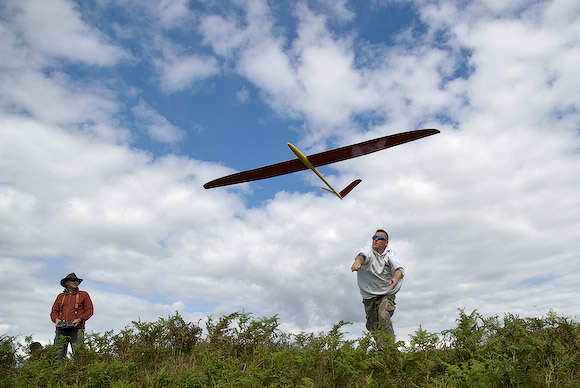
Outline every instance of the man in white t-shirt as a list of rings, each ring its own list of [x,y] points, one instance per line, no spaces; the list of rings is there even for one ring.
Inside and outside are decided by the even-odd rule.
[[[366,314],[366,328],[371,332],[379,330],[394,336],[391,318],[395,310],[395,294],[400,290],[405,272],[393,250],[388,247],[388,233],[382,229],[378,229],[372,238],[372,246],[368,248],[362,248],[351,267],[351,271],[357,271],[357,279]]]

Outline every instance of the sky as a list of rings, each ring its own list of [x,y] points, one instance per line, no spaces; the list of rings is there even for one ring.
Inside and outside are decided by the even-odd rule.
[[[90,293],[96,312],[86,325],[89,333],[119,332],[133,321],[153,321],[179,312],[186,320],[204,325],[205,319],[244,310],[256,318],[277,316],[283,332],[325,333],[342,320],[346,337],[357,339],[365,333],[363,304],[350,264],[378,228],[385,228],[406,272],[393,319],[397,339],[405,341],[420,328],[436,334],[455,327],[460,309],[487,316],[543,317],[549,313],[579,319],[580,230],[580,3],[575,0],[382,1],[144,0],[0,0],[0,333],[50,343],[55,333],[49,314],[63,278],[72,271],[84,280],[80,288]],[[287,141],[309,154],[378,137],[423,128],[438,128],[437,135],[319,169],[339,189],[358,177],[363,182],[342,201],[320,189],[319,179],[309,171],[207,191],[202,184],[224,175],[294,158]]]

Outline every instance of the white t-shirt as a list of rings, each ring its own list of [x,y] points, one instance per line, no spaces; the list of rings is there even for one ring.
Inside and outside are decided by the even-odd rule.
[[[369,299],[378,296],[397,293],[401,287],[403,282],[403,278],[400,279],[396,287],[392,289],[389,283],[393,276],[396,269],[400,269],[404,277],[405,272],[401,265],[397,256],[388,246],[382,255],[375,251],[372,247],[363,248],[360,252],[365,258],[360,268],[357,272],[357,279],[359,288],[363,299]]]

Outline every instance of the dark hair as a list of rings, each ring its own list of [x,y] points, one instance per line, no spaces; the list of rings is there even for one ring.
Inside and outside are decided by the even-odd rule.
[[[377,232],[376,230],[375,234],[379,232],[384,233],[386,236],[387,241],[389,240],[389,236],[387,232],[383,229],[377,229]]]
[[[29,346],[30,355],[33,356],[39,356],[42,354],[44,350],[42,344],[38,342],[31,342]]]

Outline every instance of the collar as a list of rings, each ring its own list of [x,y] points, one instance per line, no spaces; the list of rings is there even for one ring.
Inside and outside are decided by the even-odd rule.
[[[68,289],[68,288],[65,287],[63,292],[68,295],[74,295],[80,291],[77,287],[77,290],[76,291],[71,293]]]
[[[372,251],[378,255],[383,256],[387,254],[390,250],[391,249],[387,246],[383,252],[384,253],[380,253],[373,248]]]

